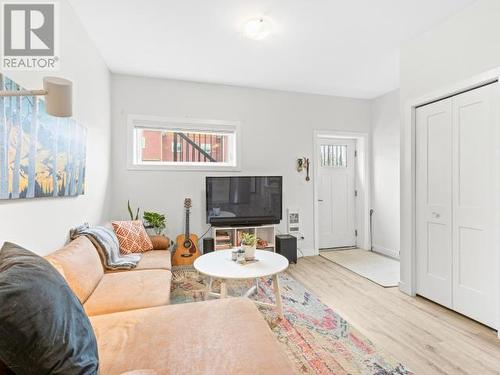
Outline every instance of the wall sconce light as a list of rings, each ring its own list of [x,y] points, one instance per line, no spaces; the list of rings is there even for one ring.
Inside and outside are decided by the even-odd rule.
[[[302,158],[297,159],[297,170],[300,174],[305,168],[306,172],[306,181],[310,181],[309,172],[310,163],[309,158],[304,157]]]
[[[66,79],[57,77],[43,77],[43,89],[39,90],[28,90],[6,91],[0,91],[0,97],[25,96],[45,96],[46,112],[50,115],[58,117],[71,117],[73,113],[72,108],[72,82]]]

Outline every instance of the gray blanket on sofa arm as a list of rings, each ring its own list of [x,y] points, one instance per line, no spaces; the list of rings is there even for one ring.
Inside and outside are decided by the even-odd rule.
[[[114,231],[108,228],[100,226],[91,227],[86,223],[70,230],[70,238],[74,239],[82,235],[87,237],[95,246],[103,262],[104,267],[109,270],[126,269],[132,269],[136,267],[142,256],[138,254],[125,255],[120,253],[119,243]]]

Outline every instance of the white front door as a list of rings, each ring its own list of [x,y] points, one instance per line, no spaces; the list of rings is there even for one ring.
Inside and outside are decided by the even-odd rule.
[[[495,282],[498,270],[497,257],[500,247],[497,240],[499,186],[498,181],[499,167],[497,150],[499,131],[496,125],[494,106],[498,84],[492,84],[437,102],[418,108],[416,112],[416,235],[417,293],[492,327],[495,327],[496,289]]]
[[[356,141],[352,139],[321,139],[318,148],[320,152],[317,156],[319,172],[319,197],[318,201],[319,215],[319,249],[353,246],[356,246],[355,225],[355,159]]]

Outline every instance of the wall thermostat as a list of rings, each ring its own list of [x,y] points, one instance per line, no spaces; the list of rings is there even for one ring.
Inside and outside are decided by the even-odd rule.
[[[300,213],[298,209],[293,209],[289,208],[287,211],[287,230],[288,234],[290,234],[294,236],[298,239],[302,239],[303,237],[301,233],[301,226],[300,221],[301,223]]]

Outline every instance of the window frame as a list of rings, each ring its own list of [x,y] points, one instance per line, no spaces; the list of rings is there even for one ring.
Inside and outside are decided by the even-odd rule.
[[[231,121],[207,119],[166,117],[143,115],[128,115],[127,122],[127,170],[188,171],[241,171],[241,122],[237,121]],[[158,130],[187,132],[210,132],[229,133],[234,134],[234,163],[230,164],[226,163],[200,162],[178,162],[142,163],[138,162],[137,158],[138,152],[138,144],[135,134],[136,128],[141,128],[153,130],[158,129]]]

